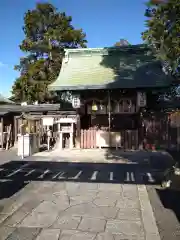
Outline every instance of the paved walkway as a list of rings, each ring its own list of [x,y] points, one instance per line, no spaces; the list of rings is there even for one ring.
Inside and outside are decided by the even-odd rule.
[[[146,188],[144,184],[136,182],[136,178],[127,180],[127,176],[132,177],[131,174],[125,175],[117,171],[117,166],[112,164],[106,164],[86,163],[82,164],[61,162],[56,153],[37,154],[35,158],[26,159],[26,161],[11,161],[1,166],[0,173],[0,240],[87,240],[160,240],[160,238]],[[125,167],[131,168],[129,164],[121,164]],[[65,176],[61,172],[65,170]],[[124,180],[120,180],[122,176]]]
[[[35,240],[33,239],[42,240],[86,240],[118,240],[122,239],[133,240],[158,240],[160,239],[146,189],[145,185],[137,185],[94,183],[55,182],[50,182],[32,182],[10,198],[5,200],[1,200],[0,229],[0,239],[3,240]]]

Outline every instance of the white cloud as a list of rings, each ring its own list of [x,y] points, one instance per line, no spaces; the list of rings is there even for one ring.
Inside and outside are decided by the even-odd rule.
[[[5,64],[4,63],[0,61],[0,68],[3,67],[4,67],[7,65]]]

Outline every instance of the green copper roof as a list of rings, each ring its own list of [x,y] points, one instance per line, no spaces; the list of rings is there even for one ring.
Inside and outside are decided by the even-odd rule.
[[[172,80],[169,77],[165,75],[161,68],[161,64],[148,54],[148,49],[143,45],[138,45],[134,46],[128,46],[107,48],[81,49],[70,49],[65,51],[65,56],[63,60],[60,73],[56,81],[48,87],[52,91],[94,89],[102,89],[125,88],[136,88],[159,87],[168,86]]]

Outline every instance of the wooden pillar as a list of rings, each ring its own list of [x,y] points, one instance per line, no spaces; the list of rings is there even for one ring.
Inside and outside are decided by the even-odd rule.
[[[3,149],[4,135],[3,137],[4,131],[3,132],[4,127],[4,120],[2,116],[1,119],[1,147],[2,151]]]
[[[61,131],[60,124],[59,122],[58,125],[58,133]]]
[[[43,126],[43,120],[41,117],[39,121],[40,131],[40,137],[39,135],[40,141],[40,145],[43,141],[44,144],[44,138],[43,133],[44,135]]]
[[[81,128],[80,115],[78,110],[77,112],[77,116],[76,131],[76,148],[80,148],[81,136]]]
[[[69,146],[71,150],[74,146],[73,141],[73,139],[74,127],[74,123],[71,123],[71,127],[70,138]]]
[[[59,149],[62,149],[63,147],[63,133],[61,131],[59,134]]]
[[[16,116],[14,116],[14,144],[17,140],[17,133],[18,135],[17,123],[18,119],[17,121],[18,117]]]
[[[27,123],[28,127],[27,125],[28,129],[28,133],[32,132],[31,131],[30,132],[32,124],[33,121],[29,120],[31,119],[27,119]]]

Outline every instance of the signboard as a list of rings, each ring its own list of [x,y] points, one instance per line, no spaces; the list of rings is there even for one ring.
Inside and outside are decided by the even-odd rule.
[[[43,121],[43,126],[52,126],[54,122],[54,118],[52,117],[46,117],[42,119]]]
[[[78,95],[74,95],[72,99],[72,104],[73,108],[80,108],[81,104],[80,100],[80,96]]]
[[[69,118],[60,118],[59,121],[56,122],[63,123],[76,123],[77,121],[77,119],[68,117]]]
[[[28,135],[23,135],[19,134],[18,137],[18,156],[21,156],[23,158],[31,155],[30,142],[30,136]]]
[[[145,107],[147,103],[147,100],[146,93],[142,92],[138,92],[137,95],[137,106],[140,107]]]

